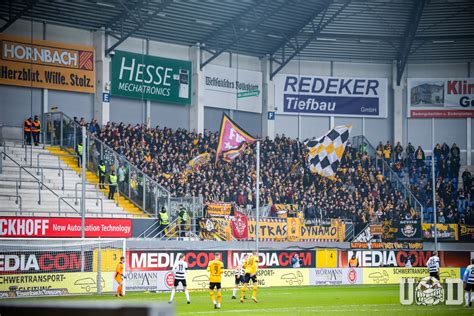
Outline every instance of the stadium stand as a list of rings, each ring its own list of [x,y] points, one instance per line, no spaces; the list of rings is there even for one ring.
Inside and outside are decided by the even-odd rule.
[[[357,148],[349,144],[334,182],[306,172],[305,144],[281,135],[272,140],[264,139],[262,146],[262,175],[261,204],[265,205],[297,203],[305,212],[306,218],[348,218],[359,224],[389,219],[398,219],[417,217],[417,213],[408,203],[399,189],[395,188],[387,178],[388,172],[384,173],[377,165],[364,148]],[[255,206],[255,197],[251,189],[255,182],[253,149],[249,149],[232,164],[219,161],[215,164],[211,163],[201,166],[197,172],[189,173],[185,172],[189,160],[202,153],[209,152],[214,162],[217,145],[218,134],[205,131],[203,135],[180,129],[174,131],[168,128],[147,128],[143,125],[126,125],[122,123],[109,123],[101,129],[93,132],[102,140],[131,161],[176,196],[190,196],[203,195],[205,202],[213,201],[234,202],[244,208],[251,208]]]

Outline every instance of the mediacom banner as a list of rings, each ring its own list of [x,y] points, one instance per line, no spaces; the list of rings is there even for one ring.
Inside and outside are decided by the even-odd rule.
[[[192,75],[191,62],[187,61],[138,54],[121,51],[115,51],[111,64],[111,92],[112,96],[117,96],[179,104],[183,105],[187,105],[191,103],[191,81]]]
[[[53,238],[57,237],[68,238],[76,238],[81,237],[81,218],[59,218],[23,217],[0,217],[0,237],[5,238],[17,238],[21,237],[34,238]],[[132,219],[97,218],[86,218],[85,223],[85,238],[123,238],[132,237]]]
[[[260,72],[232,68],[213,65],[207,65],[204,69],[205,82],[204,99],[204,106],[211,107],[221,108],[258,113],[262,113],[262,73]]]
[[[416,118],[457,118],[474,117],[473,104],[474,106],[474,78],[408,78],[407,83],[408,92],[407,94],[408,116]]]
[[[363,278],[363,284],[399,284],[401,278],[414,278],[419,280],[425,277],[429,276],[428,268],[368,268],[364,269]],[[453,278],[460,279],[460,268],[440,268],[440,280],[443,284],[446,278]]]
[[[318,76],[278,75],[274,78],[275,84],[275,104],[278,114],[303,115],[336,116],[372,117],[387,118],[387,79],[379,78],[328,77]]]
[[[436,224],[437,236],[438,240],[449,241],[458,241],[458,224]],[[429,224],[423,223],[422,225],[423,235],[424,239],[429,239],[433,240],[435,235],[435,228],[434,224]]]
[[[214,259],[215,252],[204,250],[185,251],[163,250],[129,250],[126,255],[127,271],[163,271],[170,270],[178,260],[180,254],[184,254],[189,270],[206,269],[210,261]],[[292,267],[292,258],[297,253],[302,261],[301,267],[315,267],[316,263],[315,251],[310,250],[288,251],[280,250],[282,251],[259,251],[259,268],[288,268]],[[226,250],[224,251],[217,251],[220,255],[226,269],[233,269],[243,263],[245,254],[251,254],[251,251],[248,252],[239,250]]]
[[[28,87],[43,88],[88,93],[95,93],[95,54],[94,47],[80,45],[55,42],[18,37],[14,37],[0,34],[1,49],[0,64],[0,84]]]
[[[339,257],[341,260],[338,266],[348,267],[348,263],[354,254],[359,262],[359,267],[381,267],[386,266],[401,267],[405,267],[406,260],[409,256],[413,267],[425,267],[428,259],[434,253],[430,251],[420,251],[412,250],[408,251],[400,250],[351,250],[349,251],[341,251]],[[440,259],[440,265],[443,267],[460,267],[467,266],[470,261],[470,253],[458,251],[451,252],[439,251],[438,255]]]
[[[37,296],[60,296],[68,294],[80,294],[97,293],[98,281],[98,274],[90,272],[69,272],[67,273],[54,273],[32,274],[14,274],[0,275],[0,298],[28,297]],[[114,284],[114,272],[103,272],[101,275],[101,287],[103,292],[112,292]]]

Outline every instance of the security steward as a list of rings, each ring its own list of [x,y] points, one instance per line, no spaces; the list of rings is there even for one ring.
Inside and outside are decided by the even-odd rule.
[[[31,117],[24,121],[24,138],[26,145],[31,145],[32,135],[32,131],[33,121]]]
[[[349,267],[359,267],[359,264],[358,260],[355,255],[353,255],[349,262]]]
[[[80,141],[77,145],[76,154],[77,152],[78,158],[78,167],[81,168],[82,162],[83,146],[81,142]]]
[[[160,224],[160,236],[166,235],[168,226],[169,224],[169,217],[166,211],[165,207],[162,207],[159,214]]]
[[[34,120],[32,123],[32,134],[35,147],[39,145],[39,138],[41,130],[41,123],[37,114],[34,116]]]
[[[99,184],[99,188],[101,189],[105,189],[106,170],[106,166],[104,161],[102,160],[100,160],[98,167]]]
[[[180,210],[178,214],[179,222],[179,237],[185,237],[185,233],[187,224],[189,220],[189,216],[187,211],[185,207],[182,205],[180,205]]]
[[[117,185],[117,175],[116,175],[114,170],[112,170],[110,175],[109,176],[109,190],[108,199],[113,200],[114,200],[114,195],[116,191]]]

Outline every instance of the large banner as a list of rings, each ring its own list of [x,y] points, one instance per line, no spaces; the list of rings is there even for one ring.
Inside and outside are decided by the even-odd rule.
[[[81,218],[47,217],[48,218],[36,217],[0,217],[0,237],[5,238],[52,238],[56,237],[67,238],[77,238],[81,237]],[[132,219],[95,218],[86,218],[85,223],[85,238],[123,238],[132,237]]]
[[[409,258],[413,267],[425,267],[427,261],[434,253],[430,251],[405,250],[352,250],[348,251],[341,251],[339,257],[341,259],[338,266],[347,267],[350,260],[354,254],[359,263],[359,267],[385,267],[389,266],[394,267],[404,267],[408,258]],[[443,267],[460,267],[467,266],[470,261],[470,252],[453,252],[439,251],[438,255],[440,259],[440,265]]]
[[[458,241],[458,224],[436,224],[437,236],[438,240],[449,241]],[[422,224],[423,235],[424,239],[428,239],[433,240],[435,235],[435,228],[434,224],[427,224]]]
[[[459,240],[462,241],[473,242],[474,240],[474,226],[472,225],[459,224]]]
[[[0,33],[1,48],[0,65],[0,84],[28,87],[41,88],[89,93],[95,93],[95,60],[94,47],[88,46],[54,42],[18,37],[11,37]]]
[[[274,78],[275,84],[275,104],[278,114],[303,115],[336,116],[373,117],[387,117],[387,79],[379,78],[328,77],[318,76],[278,75]]]
[[[309,274],[311,269],[304,268],[292,269],[261,269],[257,270],[257,282],[259,287],[266,287],[293,286],[297,287],[310,285],[310,278]],[[174,281],[174,275],[169,271],[158,271],[154,272],[148,271],[137,271],[133,272],[127,272],[126,277],[127,291],[168,291],[172,289]],[[209,288],[209,273],[204,269],[188,270],[186,274],[187,288],[193,290],[205,290]],[[221,283],[223,288],[233,288],[235,284],[234,270],[225,269],[223,274]]]
[[[400,284],[400,278],[415,278],[417,281],[425,277],[429,276],[428,268],[369,268],[364,270],[363,277],[363,284]],[[440,268],[440,280],[443,284],[446,278],[453,278],[460,279],[460,268]]]
[[[126,256],[127,271],[166,271],[170,270],[178,260],[180,254],[184,254],[186,262],[188,262],[188,269],[192,270],[199,269],[206,269],[210,261],[214,259],[214,252],[206,250],[181,251],[173,250],[129,250]],[[314,250],[303,250],[293,251],[277,250],[273,251],[270,250],[266,251],[259,251],[259,268],[288,268],[292,267],[292,259],[297,253],[301,260],[301,267],[316,267],[316,255]],[[233,250],[227,250],[223,251],[217,251],[220,255],[226,269],[233,269],[244,262],[244,254],[251,254],[251,251]]]
[[[227,109],[260,113],[262,112],[262,73],[258,72],[219,66],[213,65],[207,65],[204,69],[205,82],[204,101],[204,105],[208,107],[224,108]]]
[[[191,81],[192,75],[191,62],[187,61],[164,58],[121,51],[115,51],[111,64],[111,90],[112,96],[120,96],[125,97],[186,105],[191,103]]]
[[[84,294],[97,293],[98,287],[98,274],[90,272],[68,272],[66,273],[54,273],[32,274],[14,274],[0,275],[0,298],[5,298],[41,296],[61,296],[69,294]],[[103,272],[100,279],[102,292],[112,292],[114,285],[114,272]]]
[[[407,95],[408,117],[425,118],[457,118],[474,117],[473,104],[474,106],[474,78],[409,78],[407,81],[407,87],[408,91]]]
[[[199,220],[200,232],[200,238],[203,240],[211,240],[226,241],[231,240],[231,232],[230,221],[223,218],[203,218]]]
[[[383,241],[400,241],[417,240],[421,240],[422,236],[421,228],[421,224],[419,220],[402,220],[398,221],[390,220],[382,221],[382,232],[381,237]]]
[[[307,226],[300,223],[300,219],[296,218],[268,218],[259,222],[259,239],[265,241],[343,241],[344,229],[343,230],[344,224],[336,225]],[[249,240],[256,240],[256,222],[255,218],[249,218],[248,222],[249,230]]]
[[[0,274],[42,273],[49,272],[69,272],[92,271],[94,257],[90,251],[63,251],[65,252],[57,251],[18,251],[14,252],[6,251],[0,251]]]

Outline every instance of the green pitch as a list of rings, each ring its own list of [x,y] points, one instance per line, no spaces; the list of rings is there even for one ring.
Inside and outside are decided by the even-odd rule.
[[[243,303],[238,300],[231,300],[232,290],[223,291],[222,309],[215,310],[207,291],[191,292],[191,304],[187,306],[184,293],[180,292],[176,293],[174,304],[178,315],[206,315],[221,314],[240,315],[244,314],[253,315],[266,313],[270,316],[279,315],[378,315],[386,316],[391,315],[474,315],[474,307],[468,308],[461,306],[448,306],[444,305],[430,306],[402,306],[399,302],[399,285],[393,285],[373,286],[367,285],[359,286],[335,286],[301,287],[260,288],[257,295],[259,302],[255,303],[248,299]],[[128,292],[124,297],[116,298],[111,295],[82,296],[27,299],[31,300],[95,300],[119,300],[123,302],[167,302],[169,298],[169,293],[154,293]],[[251,294],[251,290],[245,292],[248,298]]]

